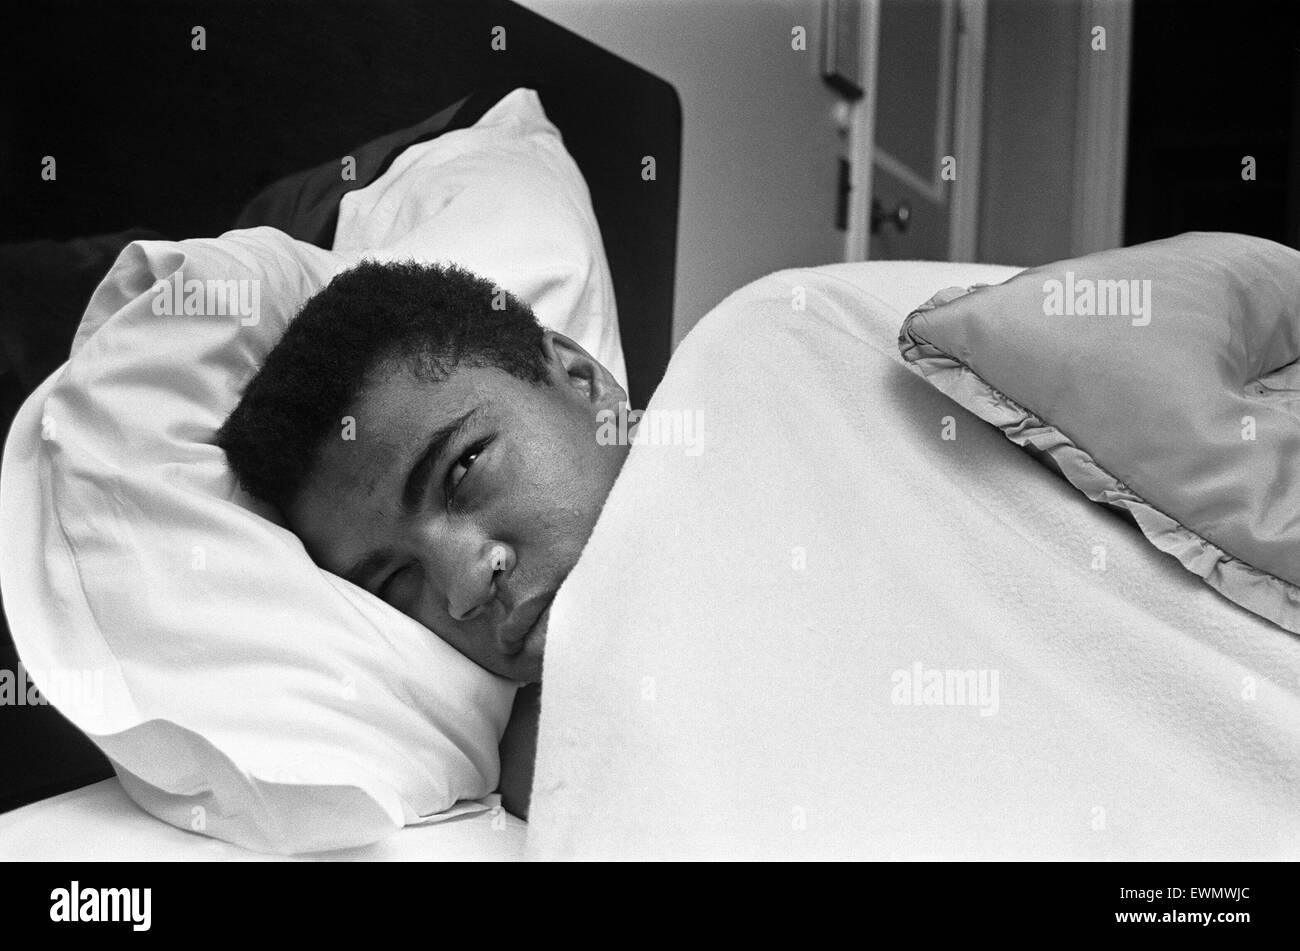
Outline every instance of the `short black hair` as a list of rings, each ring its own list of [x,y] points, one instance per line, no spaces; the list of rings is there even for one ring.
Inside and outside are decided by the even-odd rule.
[[[240,485],[254,496],[282,509],[298,494],[317,462],[327,437],[340,429],[345,410],[363,393],[371,370],[384,363],[398,359],[424,380],[439,381],[457,366],[495,367],[534,385],[548,382],[544,332],[528,306],[493,283],[457,266],[367,260],[338,275],[306,302],[244,392],[239,403],[217,433],[215,443],[223,449]]]

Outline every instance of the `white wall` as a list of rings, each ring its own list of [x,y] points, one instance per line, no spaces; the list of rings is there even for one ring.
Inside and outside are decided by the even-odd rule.
[[[704,314],[732,291],[760,276],[785,267],[824,264],[844,259],[844,234],[834,229],[838,157],[848,147],[837,131],[833,110],[840,97],[820,79],[822,0],[518,0],[528,8],[674,84],[683,106],[683,153],[674,321],[674,346]],[[791,50],[791,28],[805,25],[810,41],[806,53]]]

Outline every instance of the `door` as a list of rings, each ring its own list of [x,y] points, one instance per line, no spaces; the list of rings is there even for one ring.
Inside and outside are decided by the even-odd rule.
[[[977,229],[981,96],[983,89],[984,0],[872,0],[875,22],[875,120],[870,205],[862,212],[870,223],[868,256],[872,259],[974,260]]]

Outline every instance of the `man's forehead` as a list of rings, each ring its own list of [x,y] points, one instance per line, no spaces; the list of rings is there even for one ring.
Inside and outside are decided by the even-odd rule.
[[[376,378],[345,412],[334,437],[325,441],[320,462],[336,488],[361,489],[366,497],[384,488],[385,475],[398,486],[405,477],[405,470],[397,471],[417,457],[427,434],[470,411],[482,409],[482,401],[475,389],[457,385],[457,373],[441,382],[423,381],[404,369]]]

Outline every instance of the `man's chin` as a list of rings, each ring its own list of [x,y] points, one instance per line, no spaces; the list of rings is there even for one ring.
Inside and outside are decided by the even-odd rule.
[[[491,666],[479,663],[490,671],[507,679],[522,683],[540,683],[542,676],[542,666],[545,643],[545,628],[539,632],[535,631],[530,633],[521,650],[515,655],[496,658]]]

